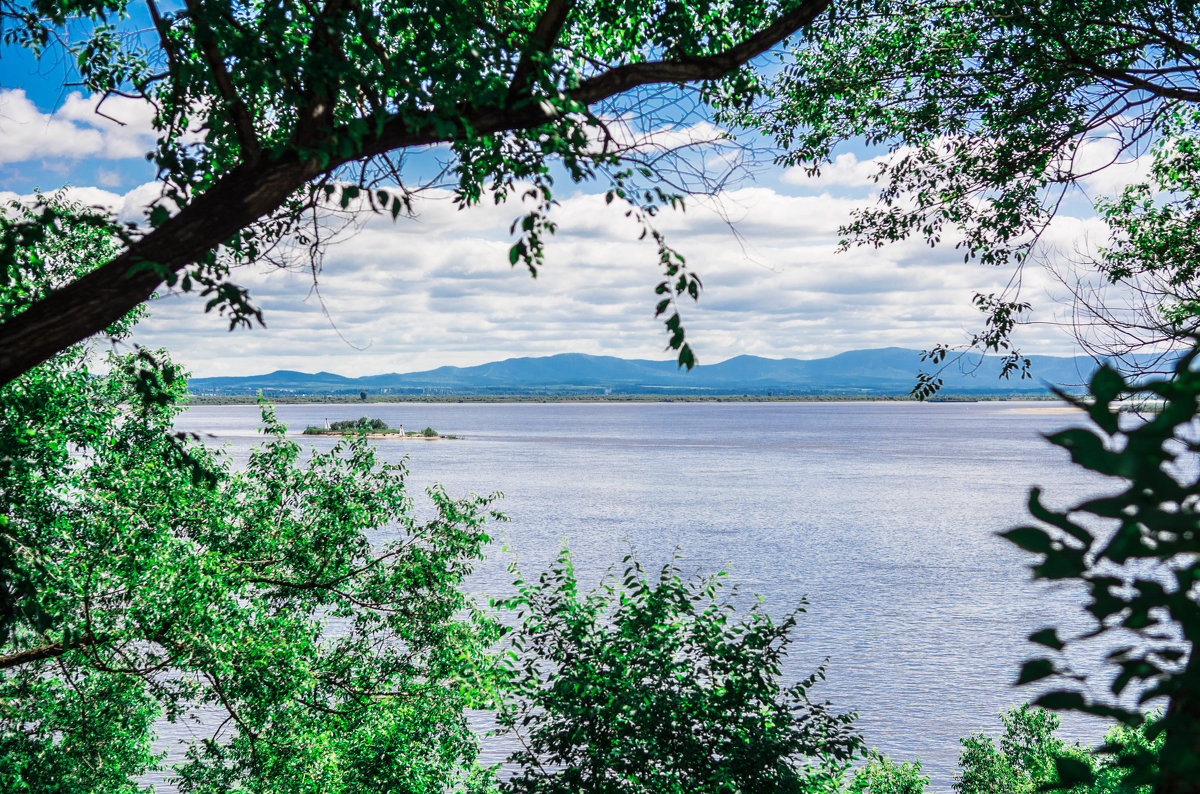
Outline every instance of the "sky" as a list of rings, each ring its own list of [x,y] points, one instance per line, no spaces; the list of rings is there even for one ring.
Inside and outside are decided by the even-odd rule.
[[[659,273],[656,251],[615,205],[606,207],[601,187],[562,185],[554,218],[559,224],[537,278],[507,262],[511,223],[524,213],[519,204],[483,205],[459,212],[446,191],[431,191],[416,203],[416,218],[365,215],[327,251],[320,274],[253,266],[233,275],[264,311],[265,326],[231,331],[222,317],[206,313],[198,296],[163,296],[134,336],[137,343],[166,349],[195,376],[244,375],[290,369],[357,376],[570,352],[663,360],[672,359],[661,322],[653,317]],[[685,329],[701,365],[740,355],[816,358],[854,349],[894,346],[926,349],[938,343],[961,343],[982,326],[972,295],[1003,290],[1014,273],[965,263],[950,243],[932,249],[921,241],[839,251],[838,227],[875,198],[874,162],[861,150],[850,149],[813,179],[798,168],[763,167],[709,198],[692,200],[683,212],[664,212],[655,222],[705,284],[699,303],[682,305]],[[154,143],[150,108],[133,100],[109,99],[96,114],[97,98],[63,87],[62,65],[35,64],[8,49],[0,59],[0,200],[22,199],[68,186],[70,196],[136,222],[157,192],[145,154]],[[1065,290],[1052,271],[1069,272],[1069,261],[1103,241],[1103,227],[1082,201],[1054,221],[1039,256],[1054,268],[1030,265],[1021,272],[1021,296],[1036,308],[1016,337],[1024,353],[1072,355],[1079,351],[1063,321],[1069,314]],[[676,144],[681,137],[711,139],[712,127],[691,120],[677,130],[630,130],[655,145]],[[1100,171],[1086,187],[1095,194],[1111,194],[1142,170],[1135,164]],[[728,150],[700,143],[693,157],[719,171]]]

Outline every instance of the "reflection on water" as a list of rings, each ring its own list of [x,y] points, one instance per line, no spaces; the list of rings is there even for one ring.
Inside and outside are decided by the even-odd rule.
[[[292,405],[277,407],[279,417],[292,429],[368,414],[398,426],[433,428],[465,437],[455,442],[378,441],[381,457],[392,461],[408,457],[413,494],[438,481],[453,494],[505,492],[501,508],[512,520],[493,529],[499,541],[468,587],[482,597],[508,591],[508,546],[527,575],[541,570],[566,543],[571,549],[581,581],[590,585],[632,548],[648,568],[662,564],[679,548],[685,567],[708,573],[724,567],[734,583],[765,598],[773,611],[786,612],[804,595],[812,603],[800,624],[787,675],[793,681],[827,659],[828,681],[814,693],[858,714],[869,743],[900,760],[920,757],[938,790],[949,790],[961,737],[980,730],[996,731],[999,711],[1030,696],[1010,688],[1021,661],[1033,652],[1023,637],[1054,619],[1078,614],[1078,593],[1032,586],[1023,555],[993,534],[1023,520],[1027,488],[1042,484],[1048,501],[1061,506],[1105,486],[1069,466],[1065,454],[1041,440],[1038,434],[1081,421],[1079,414],[1050,405],[866,403],[496,404]],[[236,460],[243,460],[255,438],[256,407],[195,407],[179,419],[179,429],[212,434],[207,443],[226,446]],[[1101,728],[1070,719],[1066,733],[1098,740]],[[486,758],[499,761],[508,749],[492,740]],[[302,439],[303,443],[327,449],[330,439]]]

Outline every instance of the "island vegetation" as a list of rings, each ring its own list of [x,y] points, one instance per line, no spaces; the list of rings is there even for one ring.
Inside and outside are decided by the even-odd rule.
[[[141,29],[120,0],[0,3],[4,44],[79,64],[81,85],[98,94],[141,97],[155,106],[158,200],[142,228],[55,198],[5,208],[0,230],[0,791],[73,793],[134,792],[157,765],[155,722],[216,712],[219,724],[168,771],[181,792],[471,792],[917,794],[927,787],[919,766],[866,752],[849,704],[827,704],[809,695],[823,668],[796,682],[780,681],[780,663],[803,614],[779,617],[729,598],[718,579],[646,572],[629,559],[596,591],[581,592],[566,555],[504,602],[477,604],[462,589],[501,519],[490,498],[431,491],[432,515],[414,516],[401,465],[381,463],[359,427],[331,450],[301,449],[268,406],[262,408],[264,440],[243,467],[173,426],[186,377],[167,352],[121,347],[156,290],[195,292],[237,326],[262,320],[248,293],[230,280],[233,266],[269,257],[288,242],[319,255],[324,211],[411,213],[419,190],[401,178],[407,150],[439,145],[453,161],[433,179],[448,179],[460,205],[525,198],[507,261],[536,273],[545,260],[557,178],[596,182],[651,246],[661,268],[652,306],[682,367],[695,364],[679,307],[700,295],[700,281],[653,223],[657,212],[710,185],[688,184],[654,144],[608,147],[612,115],[637,111],[647,89],[693,99],[711,119],[778,145],[780,160],[819,169],[846,138],[895,149],[879,169],[881,203],[849,221],[849,241],[947,240],[991,266],[1026,262],[1065,194],[1097,170],[1076,152],[1106,133],[1148,158],[1144,179],[1098,205],[1113,243],[1085,266],[1108,284],[1145,287],[1155,300],[1129,325],[1146,339],[1194,348],[1169,371],[1148,379],[1101,367],[1079,405],[1089,424],[1050,437],[1078,465],[1120,484],[1113,494],[1059,510],[1030,495],[1030,523],[1005,535],[1035,558],[1035,577],[1082,586],[1095,624],[1089,632],[1031,626],[1043,653],[1022,668],[1018,682],[1056,685],[1005,717],[1002,738],[964,738],[958,794],[1194,794],[1200,780],[1199,479],[1174,465],[1196,449],[1197,211],[1200,207],[1200,33],[1192,4],[1138,0],[948,3],[787,1],[702,4],[462,2],[278,4],[187,1],[164,12],[152,1]],[[1028,304],[1012,294],[976,296],[985,324],[969,345],[1005,354],[1013,374],[1026,369],[1010,338]],[[467,715],[484,709],[523,740],[508,775],[482,764]],[[1040,708],[1098,714],[1113,724],[1100,751],[1056,739],[1056,716]],[[1114,633],[1139,640],[1105,657],[1106,676],[1072,669],[1069,650]],[[1162,399],[1162,410],[1141,424],[1121,420],[1118,401],[1126,394]],[[939,386],[936,369],[918,383],[917,396],[931,396]],[[1136,705],[1118,701],[1133,686],[1144,687]]]
[[[408,431],[390,428],[386,422],[377,418],[362,417],[355,420],[340,420],[329,423],[329,427],[309,426],[303,431],[303,435],[347,436],[365,435],[370,438],[411,437],[430,440],[435,439],[458,439],[458,435],[441,435],[429,425],[420,431]]]
[[[362,417],[356,420],[341,420],[330,423],[328,427],[308,426],[304,431],[305,435],[372,433],[390,433],[397,434],[404,431],[392,430],[382,419]]]

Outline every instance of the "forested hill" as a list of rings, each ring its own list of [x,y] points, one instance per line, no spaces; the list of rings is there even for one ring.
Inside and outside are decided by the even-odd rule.
[[[696,366],[690,373],[679,369],[674,361],[631,360],[612,357],[577,354],[516,358],[470,367],[443,367],[421,372],[388,374],[351,378],[326,372],[310,373],[282,370],[259,376],[194,378],[188,383],[192,393],[206,395],[245,395],[262,391],[268,396],[352,394],[365,391],[370,394],[564,394],[581,393],[713,395],[750,394],[815,394],[881,396],[908,394],[922,365],[919,351],[899,348],[851,351],[826,358],[806,360],[739,356],[717,364]],[[1076,392],[1097,365],[1088,357],[1031,356],[1033,379],[1000,379],[1000,360],[991,356],[980,363],[978,356],[949,366],[940,374],[944,381],[943,394],[1046,394],[1050,383]]]

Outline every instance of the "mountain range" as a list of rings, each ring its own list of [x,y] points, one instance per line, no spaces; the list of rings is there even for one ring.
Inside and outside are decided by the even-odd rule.
[[[432,394],[493,395],[538,394],[555,395],[588,394],[760,395],[773,394],[869,396],[904,395],[912,389],[918,372],[930,368],[920,360],[920,351],[891,347],[882,349],[856,350],[820,359],[773,359],[744,355],[711,365],[697,365],[691,372],[680,370],[674,361],[637,360],[579,354],[516,358],[470,367],[445,366],[421,372],[384,374],[352,378],[327,372],[309,373],[285,370],[255,376],[192,378],[188,390],[197,395],[251,395],[261,390],[267,396],[341,395],[357,393],[407,395]],[[1001,358],[975,356],[951,364],[941,373],[943,394],[976,395],[1029,395],[1049,393],[1049,384],[1078,392],[1098,365],[1089,357],[1030,356],[1033,379],[1000,378]]]

